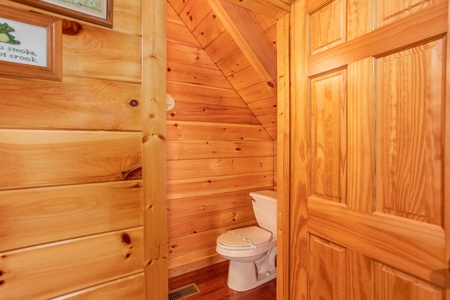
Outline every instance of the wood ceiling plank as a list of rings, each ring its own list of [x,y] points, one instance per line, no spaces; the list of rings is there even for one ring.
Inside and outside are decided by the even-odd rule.
[[[276,86],[277,78],[277,68],[276,64],[277,58],[276,50],[262,29],[252,12],[249,10],[229,2],[222,0],[208,0],[213,10],[228,30],[231,35],[251,64],[263,81],[267,83],[267,87],[274,96],[277,92]]]
[[[285,15],[290,12],[291,8],[291,0],[227,0],[230,2],[250,10],[259,13],[268,17],[274,19],[278,20]]]

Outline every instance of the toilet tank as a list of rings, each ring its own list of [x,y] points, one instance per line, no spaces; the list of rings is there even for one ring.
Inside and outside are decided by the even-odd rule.
[[[272,232],[273,236],[276,237],[277,231],[277,206],[276,191],[270,190],[262,190],[249,193],[252,201],[253,209],[256,219],[258,223],[259,227],[263,228]]]

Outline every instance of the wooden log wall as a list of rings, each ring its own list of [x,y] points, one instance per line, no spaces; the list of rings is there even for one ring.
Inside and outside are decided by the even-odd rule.
[[[256,223],[249,197],[249,191],[274,188],[274,141],[224,75],[181,19],[178,12],[168,2],[167,9],[167,91],[176,101],[175,108],[167,113],[167,182],[169,249],[169,277],[174,276],[224,260],[215,252],[216,240],[219,235],[229,229],[251,225]],[[205,6],[197,5],[197,10]]]
[[[0,299],[88,299],[141,299],[145,298],[143,214],[143,185],[141,169],[143,159],[142,146],[143,121],[142,116],[141,50],[143,42],[141,31],[141,1],[114,0],[113,29],[82,22],[82,30],[77,35],[62,35],[62,81],[53,81],[0,75],[1,94],[0,99]],[[0,0],[0,4],[20,10],[29,10],[62,18],[66,17],[6,0]]]

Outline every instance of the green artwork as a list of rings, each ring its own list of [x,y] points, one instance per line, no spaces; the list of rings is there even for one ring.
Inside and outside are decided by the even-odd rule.
[[[0,23],[0,42],[5,43],[16,45],[20,45],[20,41],[15,40],[15,36],[11,35],[10,33],[16,31],[6,23]]]
[[[101,0],[59,0],[62,2],[67,3],[78,6],[86,8],[100,12],[102,11],[101,6]]]

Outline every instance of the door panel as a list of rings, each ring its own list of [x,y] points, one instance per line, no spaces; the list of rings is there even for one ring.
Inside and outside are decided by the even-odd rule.
[[[375,90],[375,101],[377,109],[376,163],[377,179],[376,211],[441,226],[441,211],[443,206],[442,183],[442,142],[443,138],[442,129],[442,115],[444,100],[444,38],[430,42],[376,59],[375,68],[377,82]]]
[[[444,144],[446,120],[443,111],[447,108],[445,71],[446,59],[447,1],[392,0],[346,0],[324,1],[311,0],[304,4],[294,2],[292,20],[294,52],[299,37],[305,37],[309,56],[304,62],[295,57],[292,67],[296,70],[303,65],[307,73],[293,72],[292,178],[291,205],[291,215],[290,290],[292,299],[445,299],[447,274],[445,220],[445,158],[450,159]],[[367,18],[375,20],[373,29],[367,24]],[[302,25],[297,17],[301,12],[305,21]]]

